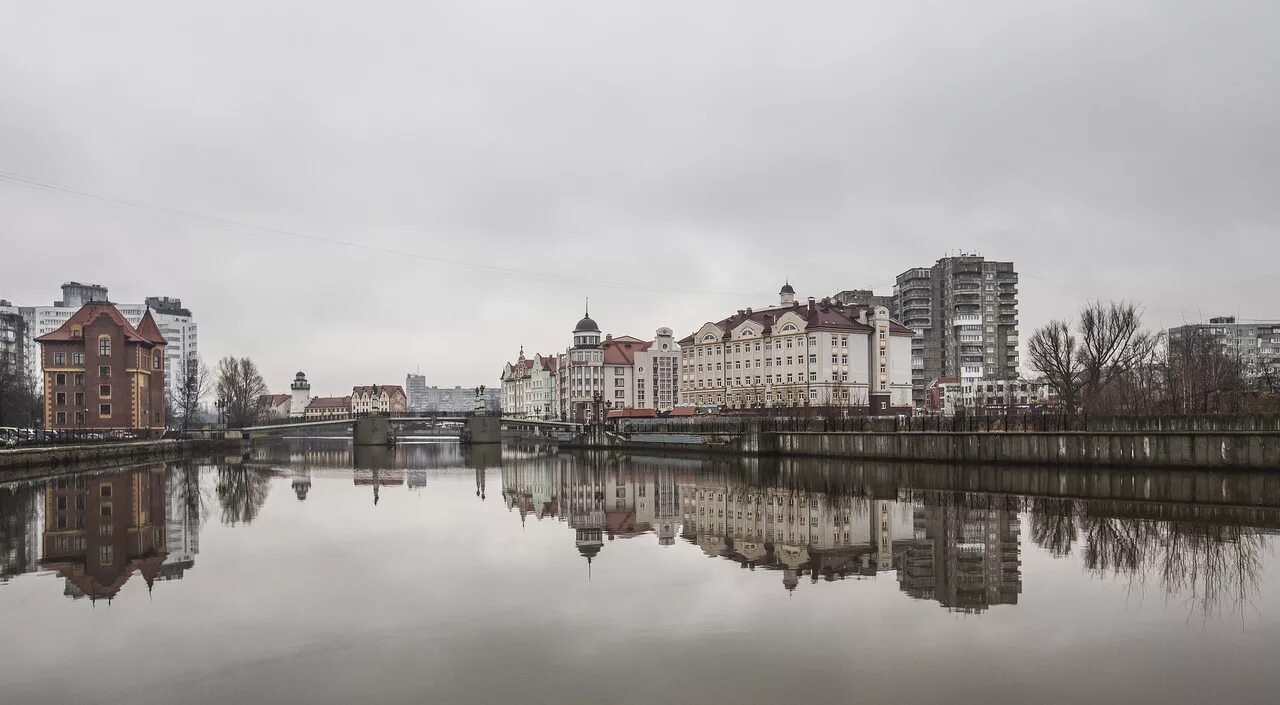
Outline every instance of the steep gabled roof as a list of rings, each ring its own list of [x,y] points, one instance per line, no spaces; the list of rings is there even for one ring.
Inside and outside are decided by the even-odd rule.
[[[353,396],[363,394],[372,395],[374,387],[377,387],[379,393],[385,392],[391,396],[406,396],[403,388],[399,385],[363,385],[353,387]]]
[[[70,317],[57,329],[49,333],[36,338],[36,342],[49,342],[72,341],[81,339],[72,335],[73,328],[77,326],[82,328],[89,325],[98,318],[105,315],[118,327],[122,330],[126,339],[135,342],[151,343],[155,342],[140,334],[136,328],[130,324],[113,304],[106,302],[91,302],[86,304]]]
[[[601,345],[603,352],[603,363],[611,365],[634,365],[635,352],[648,350],[652,345],[652,341],[645,341],[629,336],[621,336],[617,338],[606,339]]]
[[[156,344],[166,344],[167,342],[154,320],[150,308],[148,308],[136,329],[139,335]]]

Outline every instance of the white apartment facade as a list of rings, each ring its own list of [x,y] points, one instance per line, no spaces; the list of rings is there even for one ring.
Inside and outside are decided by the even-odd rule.
[[[557,418],[559,405],[556,373],[559,360],[536,352],[532,358],[527,358],[522,347],[515,363],[505,363],[501,377],[501,405],[503,416],[513,418],[551,420]]]
[[[794,289],[788,283],[781,288],[779,305],[761,310],[743,309],[717,322],[708,322],[680,342],[679,397],[682,405],[713,406],[730,409],[816,407],[833,407],[881,413],[906,413],[912,408],[911,379],[911,330],[891,319],[885,306],[844,305],[827,298],[818,301],[811,297],[805,305],[796,301]]]
[[[660,413],[672,409],[678,400],[679,353],[670,328],[657,328],[653,341],[648,341],[626,335],[615,337],[608,335],[601,339],[600,328],[587,312],[573,330],[573,345],[558,357],[559,419],[587,423],[595,420],[597,399],[601,417],[611,409],[653,409]]]

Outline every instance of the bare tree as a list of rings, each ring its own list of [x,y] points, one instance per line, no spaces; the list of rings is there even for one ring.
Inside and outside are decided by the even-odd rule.
[[[1080,312],[1080,346],[1078,354],[1081,388],[1081,402],[1086,411],[1105,411],[1105,395],[1112,383],[1129,373],[1150,348],[1149,335],[1141,330],[1141,313],[1136,305],[1128,302],[1111,303],[1091,302]]]
[[[237,358],[229,356],[219,361],[216,385],[216,394],[223,411],[227,426],[237,428],[253,425],[258,419],[259,408],[258,403],[259,397],[267,393],[267,387],[255,364],[250,358]]]
[[[1028,343],[1031,365],[1055,391],[1063,408],[1073,412],[1078,408],[1080,395],[1080,368],[1076,339],[1066,321],[1053,320],[1035,331]]]
[[[172,401],[174,422],[176,427],[186,432],[196,420],[203,400],[209,392],[212,384],[209,371],[203,361],[197,357],[188,361],[183,372],[176,398]]]
[[[28,426],[41,415],[41,401],[24,372],[18,365],[5,359],[0,359],[0,426]]]

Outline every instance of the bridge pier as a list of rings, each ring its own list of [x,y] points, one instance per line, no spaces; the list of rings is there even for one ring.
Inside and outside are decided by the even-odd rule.
[[[465,437],[469,443],[474,445],[483,444],[501,444],[501,419],[495,416],[477,415],[469,418],[467,422],[467,432]]]
[[[390,419],[386,417],[374,416],[356,419],[353,424],[353,442],[355,446],[387,446],[391,440],[391,434]]]

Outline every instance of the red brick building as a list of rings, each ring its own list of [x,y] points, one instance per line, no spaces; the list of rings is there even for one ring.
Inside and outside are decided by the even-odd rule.
[[[44,379],[44,420],[46,428],[59,429],[162,431],[166,428],[164,382],[165,340],[148,309],[136,328],[109,302],[90,302],[83,306],[56,330],[36,339],[41,346],[41,362]]]

